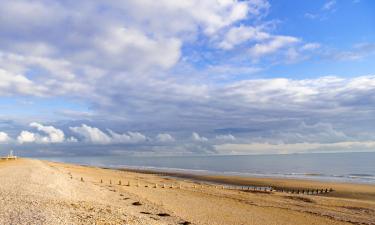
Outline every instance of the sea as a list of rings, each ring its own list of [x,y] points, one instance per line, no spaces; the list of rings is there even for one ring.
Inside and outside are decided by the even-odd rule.
[[[52,161],[78,164],[111,168],[119,168],[142,169],[171,172],[191,173],[205,175],[224,175],[250,177],[293,178],[326,181],[375,184],[375,152],[358,152],[354,153],[323,153],[267,155],[253,155],[187,156],[93,156],[45,157],[38,158]]]

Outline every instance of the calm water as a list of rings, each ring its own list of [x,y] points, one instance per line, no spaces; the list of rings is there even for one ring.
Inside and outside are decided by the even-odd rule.
[[[375,183],[375,153],[339,153],[317,154],[268,155],[234,156],[190,156],[168,157],[140,157],[128,156],[84,157],[55,157],[41,158],[55,161],[118,168],[134,168],[149,169],[167,171],[171,170],[176,171],[197,173],[204,174],[222,174],[248,176],[273,177],[281,177],[310,179],[364,183]]]

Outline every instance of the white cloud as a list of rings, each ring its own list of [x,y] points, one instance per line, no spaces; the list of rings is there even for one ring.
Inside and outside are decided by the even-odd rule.
[[[217,45],[221,48],[226,50],[231,49],[237,45],[247,41],[262,41],[267,39],[271,37],[271,35],[267,33],[262,31],[260,28],[245,26],[242,25],[238,27],[233,27],[226,33],[224,39]]]
[[[63,131],[52,126],[45,126],[41,124],[34,122],[30,124],[30,126],[35,128],[39,131],[40,131],[48,135],[45,137],[41,137],[38,141],[46,143],[61,143],[65,141],[65,135]]]
[[[322,9],[325,10],[331,10],[335,7],[336,3],[336,0],[331,0],[327,1],[323,6]]]
[[[355,44],[350,50],[339,51],[341,50],[328,50],[324,55],[335,60],[346,61],[354,61],[362,59],[366,57],[367,56],[374,55],[375,53],[375,43],[357,43],[359,44]]]
[[[82,137],[83,137],[84,141],[88,143],[95,144],[132,144],[144,142],[148,139],[147,138],[146,136],[138,132],[129,132],[121,134],[115,132],[109,129],[108,130],[109,135],[98,128],[89,126],[85,124],[83,124],[79,127],[70,127],[69,129]]]
[[[77,143],[78,141],[79,140],[74,137],[70,137],[65,140],[69,143]]]
[[[167,133],[161,133],[157,135],[156,138],[158,142],[171,142],[175,141],[174,137]]]
[[[102,52],[102,57],[107,57],[107,60],[111,62],[111,65],[120,66],[127,65],[128,68],[137,66],[139,68],[143,67],[147,68],[154,65],[166,69],[176,64],[179,59],[181,43],[177,38],[155,38],[153,39],[142,32],[138,30],[121,27],[114,27],[106,32],[103,37],[96,37],[95,44]],[[163,55],[163,57],[159,56]]]
[[[219,154],[280,154],[316,152],[333,152],[358,151],[373,150],[375,147],[375,141],[362,141],[364,142],[356,141],[343,141],[345,142],[327,143],[307,143],[309,142],[301,143],[286,144],[282,143],[279,144],[263,143],[233,144],[226,144],[216,145],[215,148]]]
[[[217,135],[216,138],[217,140],[226,141],[235,141],[236,139],[233,135],[229,134],[225,135]]]
[[[255,58],[259,58],[265,55],[268,55],[274,53],[280,49],[283,48],[287,47],[300,41],[298,38],[290,36],[274,36],[271,40],[264,43],[260,43],[256,44],[252,47],[249,50],[250,55]]]
[[[208,138],[204,137],[205,136],[200,136],[198,133],[194,132],[192,134],[192,140],[195,141],[200,142],[204,142],[208,141]]]
[[[322,17],[320,15],[311,13],[305,13],[304,16],[309,19],[313,19],[312,20]]]
[[[119,134],[108,129],[108,131],[110,134],[112,143],[138,143],[143,142],[147,140],[147,137],[144,135],[138,132],[128,132],[123,134]]]
[[[28,131],[23,131],[18,135],[17,139],[20,144],[27,143],[49,144],[50,143],[62,143],[66,141],[64,132],[61,130],[52,126],[45,126],[39,123],[33,122],[31,124],[30,122],[30,127],[36,128],[39,131],[43,133],[43,134],[36,133]],[[72,137],[67,140],[73,140]]]
[[[74,132],[83,137],[85,141],[90,143],[97,144],[107,144],[111,143],[111,137],[109,136],[99,129],[94,127],[91,127],[85,124],[83,124],[79,127],[70,127],[69,129]]]
[[[0,49],[0,68],[7,72],[0,74],[0,95],[24,94],[35,96],[84,96],[92,101],[105,101],[108,96],[102,96],[99,89],[107,82],[109,77],[113,80],[124,82],[134,82],[140,74],[144,76],[152,76],[175,66],[180,60],[182,52],[182,46],[189,45],[198,38],[211,39],[224,30],[232,28],[237,22],[254,17],[258,18],[265,14],[270,6],[267,0],[251,0],[247,1],[227,0],[211,0],[173,1],[169,0],[155,1],[150,0],[108,1],[104,2],[84,0],[72,5],[67,2],[58,2],[50,0],[40,1],[21,1],[3,0],[0,12],[0,24],[2,31]],[[23,38],[14,40],[14,34]],[[65,32],[68,28],[72,32]],[[33,74],[29,78],[28,73]]]
[[[59,7],[59,4],[53,1],[20,1],[4,0],[1,2],[0,15],[0,24],[3,28],[13,30],[21,31],[26,32],[33,28],[38,28],[46,26],[46,24],[54,23],[62,18],[62,8]],[[17,20],[11,19],[13,18],[17,18]]]
[[[211,35],[221,29],[245,18],[248,16],[258,16],[268,9],[270,7],[268,2],[264,0],[236,1],[237,0],[222,0],[218,1],[214,0],[207,0],[203,1],[199,0],[185,1],[179,1],[167,0],[157,1],[147,0],[143,1],[131,0],[124,3],[115,3],[117,7],[121,7],[129,14],[136,24],[143,22],[147,29],[152,30],[164,31],[170,33],[193,32],[200,27],[206,35]]]
[[[308,51],[317,49],[321,47],[322,46],[318,43],[306,43],[308,44],[304,44],[301,48],[301,50],[306,50]]]
[[[20,144],[27,143],[32,143],[36,141],[36,139],[37,139],[35,134],[31,132],[27,131],[22,131],[17,138],[17,139]]]
[[[8,134],[4,132],[0,132],[0,143],[6,143],[10,141],[11,139],[8,135]]]
[[[33,95],[42,95],[45,90],[44,88],[36,84],[25,76],[18,74],[14,74],[0,68],[0,95],[12,95],[16,93],[18,94]],[[1,57],[1,52],[0,54],[0,59]]]

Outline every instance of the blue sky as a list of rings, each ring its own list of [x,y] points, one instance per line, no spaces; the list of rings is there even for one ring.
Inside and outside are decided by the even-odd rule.
[[[141,154],[170,155],[213,154],[253,154],[348,151],[373,151],[375,147],[375,130],[372,126],[375,116],[375,2],[368,0],[274,1],[260,0],[148,1],[127,0],[123,1],[57,1],[5,0],[0,3],[0,144],[3,153],[11,148],[25,155],[60,155]]]

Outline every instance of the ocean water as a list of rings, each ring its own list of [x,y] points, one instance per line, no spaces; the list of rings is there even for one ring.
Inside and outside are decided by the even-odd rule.
[[[50,157],[40,158],[54,161],[106,167],[121,168],[150,169],[160,171],[173,171],[186,172],[200,174],[209,174],[232,175],[255,177],[272,177],[293,178],[356,183],[370,183],[375,184],[375,152],[371,153],[325,153],[303,154],[277,155],[253,155],[219,156],[170,156],[166,157],[124,156],[96,156],[84,157],[80,156],[74,157]]]

